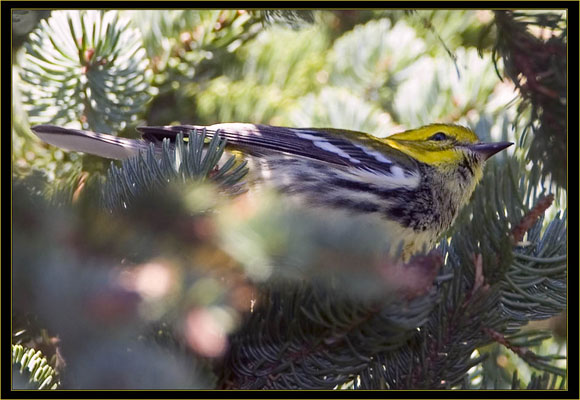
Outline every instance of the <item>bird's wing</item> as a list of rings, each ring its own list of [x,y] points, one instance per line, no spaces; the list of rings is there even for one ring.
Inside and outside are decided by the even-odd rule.
[[[146,141],[159,141],[165,138],[174,139],[178,133],[187,133],[194,129],[199,131],[205,129],[208,136],[213,136],[217,131],[220,137],[227,139],[228,146],[238,148],[243,152],[258,155],[279,152],[291,155],[304,157],[315,160],[332,164],[377,172],[389,173],[396,164],[401,165],[400,160],[401,155],[397,155],[397,160],[369,145],[371,141],[364,133],[349,132],[349,138],[343,137],[334,130],[311,128],[291,128],[239,123],[226,123],[207,126],[183,125],[179,126],[145,126],[137,128]]]
[[[393,149],[379,150],[376,145],[376,141],[363,133],[349,131],[345,132],[329,129],[307,128],[290,128],[238,123],[227,123],[208,126],[183,125],[179,126],[145,126],[137,128],[142,134],[142,140],[122,138],[110,135],[49,125],[39,125],[31,128],[44,142],[69,150],[78,151],[114,159],[126,159],[148,148],[149,143],[159,144],[165,138],[172,140],[180,133],[187,134],[194,129],[200,131],[204,129],[209,137],[217,133],[221,137],[227,139],[229,147],[237,148],[243,152],[258,156],[279,153],[302,157],[339,166],[385,175],[398,175],[412,169],[407,156]]]

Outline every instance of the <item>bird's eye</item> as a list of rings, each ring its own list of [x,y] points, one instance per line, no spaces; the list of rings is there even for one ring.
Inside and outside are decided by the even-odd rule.
[[[436,133],[430,137],[429,138],[428,140],[439,141],[447,140],[448,138],[448,137],[445,133],[441,132],[438,132]]]

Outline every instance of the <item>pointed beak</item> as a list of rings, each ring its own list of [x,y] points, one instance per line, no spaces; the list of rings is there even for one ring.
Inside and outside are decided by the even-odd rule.
[[[512,142],[497,142],[495,143],[480,143],[472,144],[468,146],[471,150],[484,156],[486,160],[495,154],[505,149],[513,144]]]

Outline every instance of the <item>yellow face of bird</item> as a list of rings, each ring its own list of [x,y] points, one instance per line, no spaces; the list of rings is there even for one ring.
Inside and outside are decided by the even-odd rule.
[[[453,166],[460,162],[464,157],[464,152],[469,150],[466,146],[479,142],[478,138],[473,131],[461,126],[441,124],[433,124],[424,127],[395,134],[381,140],[388,145],[406,154],[423,163],[438,167]]]

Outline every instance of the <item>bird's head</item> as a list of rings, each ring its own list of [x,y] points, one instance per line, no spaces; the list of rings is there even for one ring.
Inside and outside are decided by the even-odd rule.
[[[475,133],[469,129],[458,125],[438,124],[433,124],[420,128],[406,131],[381,139],[388,145],[406,154],[419,162],[426,164],[444,173],[456,171],[461,167],[470,173],[475,183],[481,179],[485,162],[491,156],[513,144],[509,142],[481,143]]]

